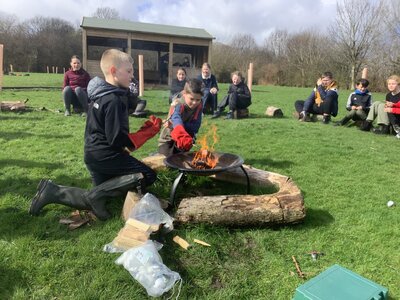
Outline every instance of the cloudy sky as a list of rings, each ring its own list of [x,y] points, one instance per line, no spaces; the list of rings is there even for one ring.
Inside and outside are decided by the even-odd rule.
[[[196,1],[188,0],[79,0],[1,0],[0,13],[15,15],[21,21],[37,16],[55,17],[67,20],[74,24],[80,24],[83,16],[91,16],[98,7],[111,7],[118,11],[121,17],[134,21],[200,28],[204,28],[220,42],[228,42],[236,33],[247,34],[252,34],[258,43],[262,44],[265,38],[276,29],[286,29],[290,32],[294,32],[312,28],[325,29],[335,16],[336,0],[254,0],[250,1],[236,0],[200,0]]]

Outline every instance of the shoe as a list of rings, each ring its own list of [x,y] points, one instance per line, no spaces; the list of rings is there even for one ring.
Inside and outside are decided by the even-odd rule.
[[[329,124],[331,120],[331,116],[327,115],[324,115],[322,121],[323,124]]]
[[[395,137],[398,139],[400,139],[400,133],[397,133]]]
[[[66,109],[64,115],[65,116],[71,116],[71,113],[69,109]]]
[[[233,113],[232,112],[228,112],[225,118],[226,119],[233,119]]]
[[[387,125],[381,125],[377,128],[373,129],[373,133],[383,135],[385,134],[389,134],[389,126]]]
[[[393,124],[392,126],[394,131],[395,131],[396,134],[399,134],[400,132],[400,126],[396,124]]]
[[[334,121],[333,126],[342,126],[343,125],[341,121],[337,121],[339,122],[335,122]]]
[[[311,120],[310,115],[309,113],[301,112],[300,115],[299,121],[304,122],[310,122]]]
[[[85,112],[84,111],[81,115],[81,117],[85,117],[83,118],[87,117],[87,113]]]
[[[211,118],[212,119],[217,118],[221,116],[222,112],[221,110],[216,110],[218,111],[215,111]]]
[[[370,131],[372,127],[372,121],[366,120],[365,120],[360,127],[360,130],[363,131]]]

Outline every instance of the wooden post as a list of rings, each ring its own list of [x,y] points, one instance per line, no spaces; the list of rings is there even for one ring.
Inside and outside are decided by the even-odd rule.
[[[144,92],[144,72],[143,67],[144,69],[143,60],[143,55],[138,55],[139,67],[139,96],[143,96]]]
[[[55,73],[55,68],[56,67],[52,66],[52,73]]]
[[[361,79],[362,78],[363,79],[367,79],[368,75],[368,70],[367,67],[363,68],[362,73]]]
[[[3,44],[0,44],[0,91],[2,90],[3,84],[3,51],[4,47]]]
[[[10,64],[10,72],[13,73],[14,71],[13,70],[13,66],[14,65]]]
[[[250,91],[250,93],[252,89],[253,73],[253,63],[250,63],[249,66],[248,73],[247,84]]]
[[[46,66],[47,71],[48,75],[50,73],[49,68],[49,66]]]
[[[66,67],[63,67],[63,71],[64,75],[66,71],[65,68]]]
[[[55,71],[57,75],[58,73],[58,67],[57,65],[55,70],[57,71]]]

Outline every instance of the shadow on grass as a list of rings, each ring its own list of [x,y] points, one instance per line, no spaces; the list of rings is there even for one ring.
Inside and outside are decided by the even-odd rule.
[[[20,113],[11,115],[4,115],[3,113],[1,114],[0,115],[0,120],[32,120],[36,121],[45,119],[45,117],[40,117],[34,116],[36,117],[31,116],[27,116],[27,115]]]
[[[16,286],[26,286],[26,282],[22,275],[22,272],[19,270],[11,268],[7,266],[4,266],[4,262],[0,262],[0,280],[1,284],[0,293],[0,298],[3,299],[12,299],[13,297],[14,291],[16,288]]]
[[[300,224],[294,227],[295,228],[303,229],[310,228],[325,226],[326,226],[335,221],[335,219],[328,211],[320,209],[319,209],[310,208],[306,209],[306,216],[303,222],[303,223]]]
[[[294,163],[292,161],[282,160],[282,161],[270,159],[271,158],[255,159],[250,159],[252,158],[245,160],[245,164],[254,165],[266,166],[278,168],[287,168],[291,166],[293,166]]]
[[[38,137],[48,139],[61,139],[70,138],[73,136],[69,134],[68,135],[64,135],[38,134],[34,134],[26,132],[1,132],[0,135],[0,139],[3,139],[7,141],[18,139],[21,139],[29,137]]]
[[[63,168],[65,164],[61,163],[54,163],[40,162],[36,162],[28,160],[12,159],[0,159],[0,168],[2,168],[8,166],[14,166],[26,168],[42,168],[51,169],[53,170],[59,168]],[[0,182],[0,186],[2,186],[1,181]]]

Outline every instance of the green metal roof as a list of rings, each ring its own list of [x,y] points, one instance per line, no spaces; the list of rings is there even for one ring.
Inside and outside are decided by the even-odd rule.
[[[90,17],[83,17],[81,27],[85,29],[88,28],[93,28],[115,30],[121,31],[136,32],[157,34],[166,35],[185,37],[199,38],[204,39],[212,39],[215,38],[206,31],[206,30],[198,28],[180,27],[176,26],[156,24],[136,22],[129,21],[125,20],[113,19],[105,19]]]

